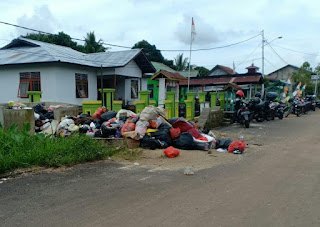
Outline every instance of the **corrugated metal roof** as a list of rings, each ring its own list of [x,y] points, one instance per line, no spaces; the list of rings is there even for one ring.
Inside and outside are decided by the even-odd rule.
[[[56,62],[62,62],[89,66],[94,67],[104,67],[108,68],[117,67],[123,67],[138,56],[146,58],[142,53],[141,49],[133,49],[124,51],[112,52],[103,52],[91,54],[85,54],[72,49],[71,48],[23,38],[19,38],[14,40],[6,46],[0,49],[0,65],[22,64],[29,63]],[[145,59],[143,67],[147,68],[141,71],[145,72],[154,72],[154,68],[147,59]],[[140,63],[142,62],[140,58]]]
[[[212,77],[214,78],[197,79],[194,79],[190,80],[190,85],[203,85],[220,84],[225,84],[229,83],[232,78],[230,77],[216,78]],[[186,81],[178,82],[180,83],[178,84],[183,86],[188,84],[188,82]]]
[[[182,76],[177,72],[169,72],[165,70],[160,70],[160,71],[155,74],[155,75],[151,77],[152,80],[158,77],[159,76],[164,76],[170,80],[179,81],[185,81],[188,79]]]
[[[259,83],[262,77],[260,76],[246,76],[244,77],[232,77],[210,78],[206,77],[208,78],[191,79],[190,81],[190,85],[214,85],[218,85],[232,83],[237,83],[235,84],[242,83]],[[179,82],[179,84],[183,86],[188,84],[184,80],[183,82]]]
[[[199,71],[197,70],[190,70],[190,77],[197,77],[199,75]],[[189,71],[178,71],[180,74],[181,75],[187,78],[188,76],[189,78]]]
[[[176,72],[175,70],[164,64],[159,62],[151,61],[153,62],[151,62],[154,67],[156,70],[156,72],[161,71],[159,70],[164,70],[170,72]]]

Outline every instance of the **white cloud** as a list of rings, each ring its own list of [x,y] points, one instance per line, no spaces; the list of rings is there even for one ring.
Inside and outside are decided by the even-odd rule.
[[[40,6],[36,6],[33,11],[32,15],[28,16],[30,15],[25,14],[17,18],[17,25],[32,28],[38,30],[47,32],[52,33],[56,32],[56,31],[59,26],[58,22],[57,21],[51,12],[48,6],[49,5],[44,5]],[[19,28],[16,28],[16,32],[18,36],[22,35],[26,35],[27,33],[31,33],[31,31]]]

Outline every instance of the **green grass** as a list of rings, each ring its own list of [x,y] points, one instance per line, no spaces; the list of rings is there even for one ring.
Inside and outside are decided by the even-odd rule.
[[[51,167],[68,166],[79,163],[103,159],[113,155],[119,151],[112,147],[107,147],[95,140],[87,136],[77,134],[64,138],[47,137],[42,134],[32,135],[28,134],[28,126],[25,124],[25,129],[20,131],[16,125],[14,125],[10,128],[5,130],[0,126],[0,174],[19,168],[28,168],[36,166],[45,167]]]

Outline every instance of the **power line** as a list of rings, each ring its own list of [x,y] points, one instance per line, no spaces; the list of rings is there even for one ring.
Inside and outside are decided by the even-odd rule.
[[[221,46],[206,48],[194,49],[192,50],[193,52],[198,51],[205,51],[219,49],[225,48],[240,44],[251,40],[261,35],[260,34],[260,33],[256,35],[244,40],[237,42]],[[19,28],[45,34],[51,35],[55,35],[55,34],[39,30],[30,28],[23,26],[18,25],[6,22],[0,21],[0,23],[7,25],[12,26]],[[189,51],[191,50],[181,49],[159,49],[159,51],[170,52],[178,52]],[[123,48],[132,49],[132,47],[125,46],[114,44],[113,44],[102,42],[102,44],[109,46],[118,47]],[[86,41],[83,39],[76,38],[70,37],[71,39],[84,42]]]
[[[264,58],[267,62],[275,68],[278,68],[272,63],[268,60],[268,59]]]
[[[270,44],[271,43],[267,42],[268,45],[272,50],[284,63],[289,64],[289,63],[284,60],[274,49]]]
[[[277,45],[273,45],[273,46],[283,49],[294,52],[307,55],[316,56],[320,56],[319,54],[313,54],[299,51],[291,49],[284,47],[279,46]]]
[[[260,42],[259,44],[246,58],[238,64],[237,65],[236,67],[240,66],[242,64],[256,51],[261,45]]]
[[[193,49],[192,51],[194,52],[197,51],[205,51],[209,50],[220,49],[229,47],[243,43],[253,39],[261,35],[259,34],[256,35],[245,40],[244,40],[234,43],[226,45],[214,47],[208,48]],[[183,49],[179,50],[178,49],[174,50],[159,50],[162,51],[182,51],[180,52],[185,51],[191,51],[189,50]]]

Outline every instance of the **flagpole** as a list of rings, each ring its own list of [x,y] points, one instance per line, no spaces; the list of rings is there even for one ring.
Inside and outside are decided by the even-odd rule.
[[[190,47],[189,62],[189,69],[188,84],[188,93],[189,91],[190,84],[191,68],[191,60],[192,46],[192,42],[194,38],[195,32],[193,17],[192,18],[191,30],[190,39]]]
[[[191,33],[190,46],[189,61],[189,66],[188,81],[188,93],[189,91],[190,81],[191,67],[191,54],[192,50],[191,52],[192,48],[192,31]]]

